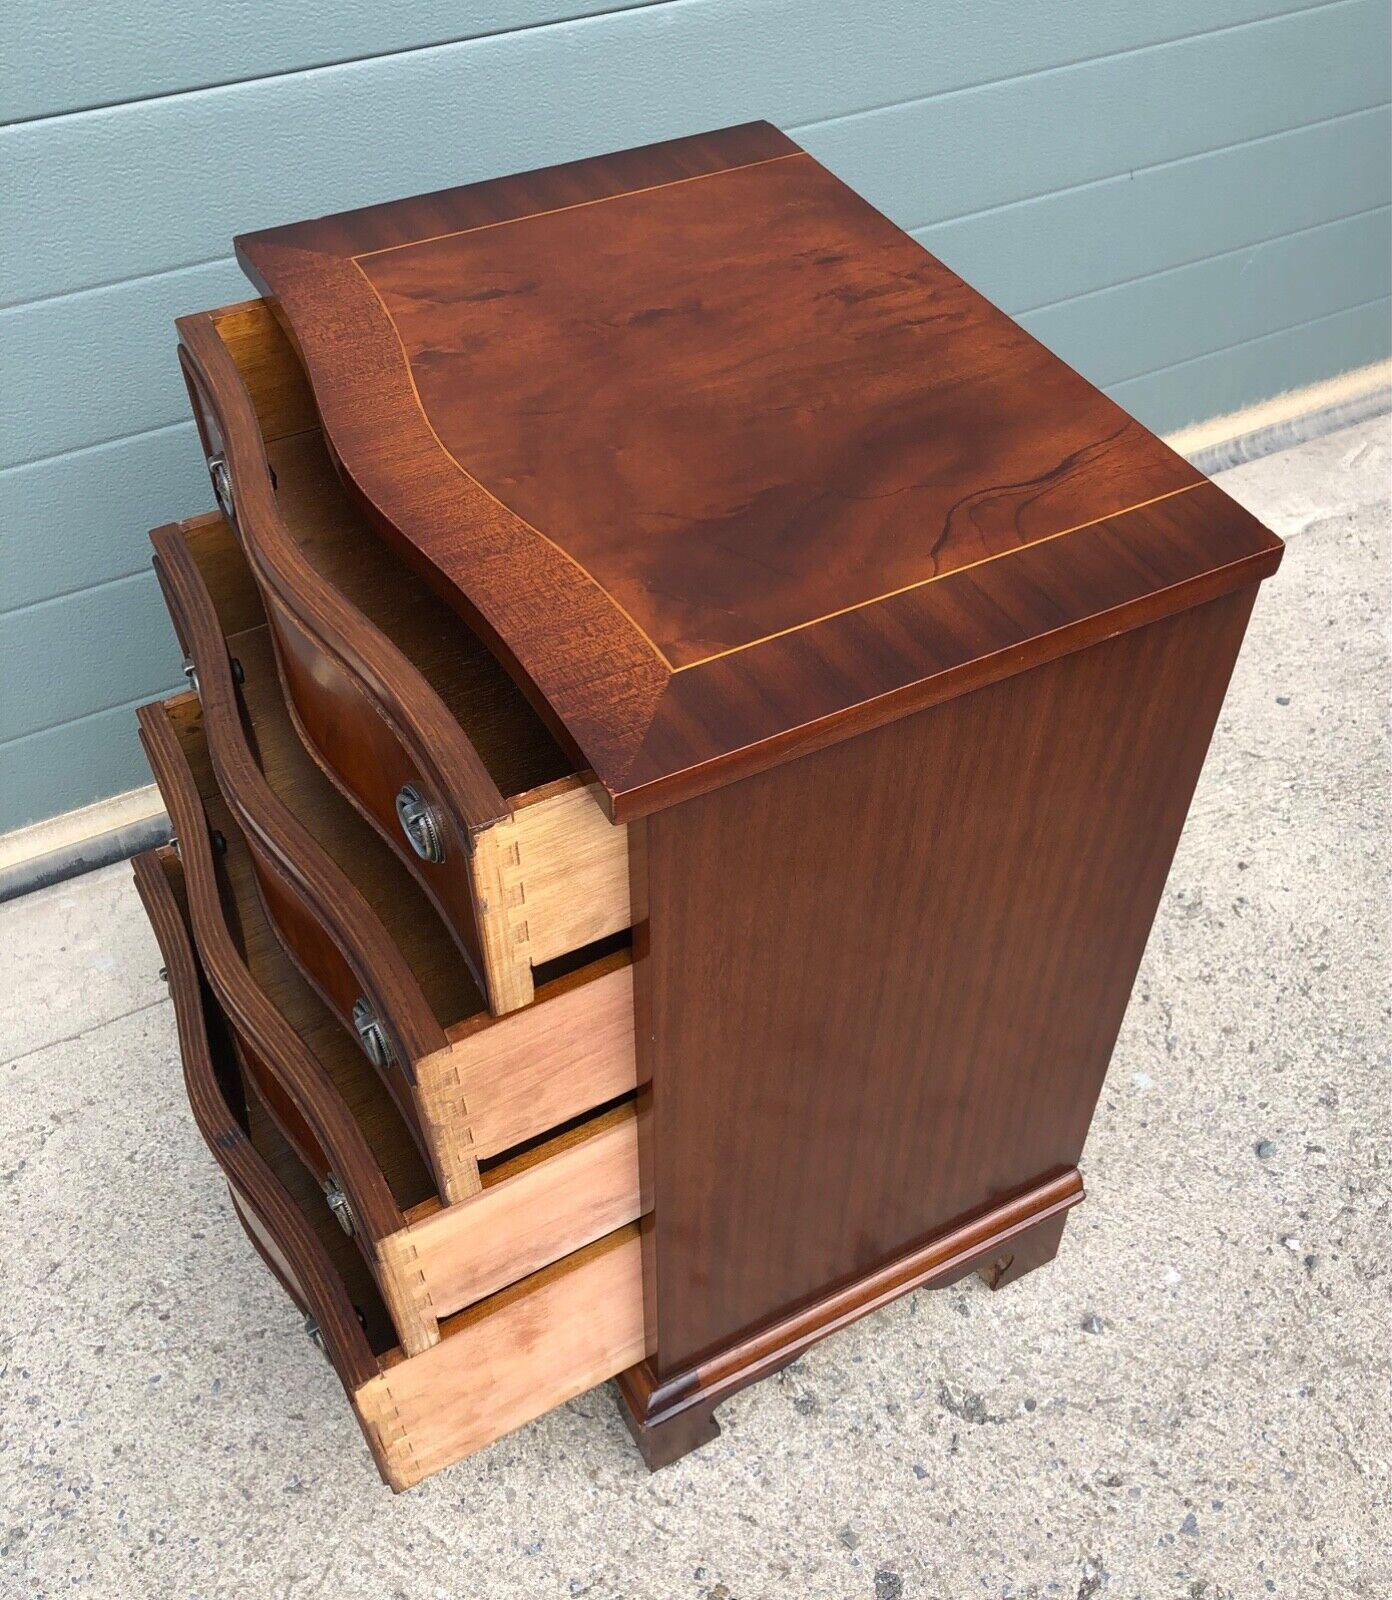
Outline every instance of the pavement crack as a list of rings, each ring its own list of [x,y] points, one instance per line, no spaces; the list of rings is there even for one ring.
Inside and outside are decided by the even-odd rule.
[[[146,1011],[170,1003],[167,996],[161,996],[151,1001],[104,1019],[85,1028],[47,1041],[19,1054],[0,1061],[0,1066],[8,1068],[18,1066],[33,1056],[60,1045],[80,1040],[103,1029]]]

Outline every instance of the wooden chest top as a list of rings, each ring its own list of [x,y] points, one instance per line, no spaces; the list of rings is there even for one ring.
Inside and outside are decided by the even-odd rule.
[[[599,781],[622,821],[1267,575],[1279,561],[1280,544],[1197,472],[774,128],[756,124],[253,234],[238,240],[239,255],[297,343],[339,468],[376,525],[479,629]]]

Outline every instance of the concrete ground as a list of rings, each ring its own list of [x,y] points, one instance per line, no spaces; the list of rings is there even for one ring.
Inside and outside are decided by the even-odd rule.
[[[0,908],[5,970],[0,1101],[0,1589],[5,1596],[200,1597],[621,1597],[625,1600],[1061,1596],[1068,1600],[1385,1596],[1392,1591],[1388,1022],[1389,1018],[1388,425],[1384,419],[1229,472],[1224,485],[1291,542],[1282,571],[1263,591],[1149,948],[1084,1160],[1090,1191],[1053,1266],[993,1297],[978,1281],[901,1300],[725,1406],[720,1441],[650,1478],[601,1388],[398,1499],[381,1487],[336,1383],[242,1235],[181,1097],[173,1019],[124,864]]]

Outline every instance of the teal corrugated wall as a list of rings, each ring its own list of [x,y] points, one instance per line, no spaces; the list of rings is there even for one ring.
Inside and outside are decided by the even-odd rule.
[[[1389,353],[1390,49],[1387,0],[1174,0],[1144,7],[1125,0],[856,0],[487,0],[471,6],[353,0],[294,7],[257,0],[212,9],[141,0],[108,9],[73,0],[8,0],[0,27],[0,183],[4,184],[0,308],[4,425],[0,437],[0,831],[147,782],[131,708],[177,683],[177,655],[148,565],[146,528],[210,504],[173,354],[172,317],[246,292],[227,247],[235,231],[760,117],[774,121],[1152,427],[1163,432],[1385,357]]]

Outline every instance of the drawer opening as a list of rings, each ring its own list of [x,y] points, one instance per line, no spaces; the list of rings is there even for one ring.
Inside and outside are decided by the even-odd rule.
[[[315,1176],[289,1142],[253,1088],[249,1093],[238,1071],[236,1056],[224,1037],[228,1032],[214,1004],[207,1007],[214,1058],[224,1063],[218,1078],[236,1078],[228,1084],[240,1107],[236,1113],[255,1149],[293,1200],[339,1273],[373,1353],[390,1365],[410,1359],[401,1346],[388,1309],[363,1256],[332,1219]],[[491,1313],[579,1266],[592,1255],[610,1249],[638,1225],[631,1224],[524,1276],[440,1321],[440,1339],[486,1320]],[[631,1105],[615,1107],[552,1139],[540,1141],[526,1152],[493,1163],[484,1178],[485,1188],[505,1181],[622,1122],[633,1115]],[[409,1221],[425,1220],[440,1208],[433,1200],[411,1210]]]
[[[585,1113],[578,1114],[563,1125],[540,1134],[520,1145],[480,1162],[480,1171],[484,1188],[495,1185],[543,1163],[612,1127],[617,1127],[634,1114],[636,1094],[630,1093]]]
[[[309,1169],[301,1162],[255,1094],[246,1095],[245,1129],[255,1149],[293,1200],[339,1274],[373,1353],[381,1357],[400,1348],[393,1323],[364,1257],[333,1220],[323,1202],[322,1190]]]
[[[197,526],[185,525],[182,535],[217,613],[229,655],[240,667],[239,699],[243,718],[242,735],[272,791],[365,898],[411,970],[442,1031],[487,1011],[486,1002],[434,906],[376,831],[325,775],[294,727],[279,678],[274,649],[254,581],[232,531],[220,517]]]
[[[576,765],[499,662],[469,625],[394,553],[355,508],[327,449],[309,388],[296,354],[265,303],[257,301],[213,313],[214,324],[240,372],[256,411],[283,521],[307,561],[374,626],[397,646],[435,691],[469,738],[502,795],[514,798],[567,777],[578,782]]]
[[[381,1078],[290,960],[265,917],[248,848],[236,822],[218,790],[207,749],[198,701],[190,695],[166,703],[165,710],[197,787],[211,834],[216,834],[214,855],[220,896],[227,927],[255,983],[304,1042],[334,1083],[338,1094],[358,1124],[399,1208],[404,1212],[435,1194],[435,1184],[414,1136]],[[281,1113],[281,1131],[292,1143],[302,1125]],[[274,1090],[263,1096],[272,1115],[278,1111]],[[300,1152],[312,1163],[313,1150]],[[252,1084],[265,1081],[257,1072]]]
[[[241,1093],[243,1109],[237,1114],[255,1149],[294,1202],[340,1276],[372,1351],[380,1360],[384,1370],[412,1360],[400,1345],[389,1313],[363,1257],[332,1220],[313,1174],[303,1163],[254,1094]],[[444,1318],[438,1326],[441,1341],[487,1322],[496,1312],[521,1301],[637,1237],[638,1225],[633,1222]],[[226,1059],[230,1071],[236,1073],[236,1065],[222,1052],[216,1033],[225,1031],[214,1005],[208,1012],[215,1060]]]
[[[440,1323],[441,1342],[488,1322],[507,1307],[524,1302],[558,1281],[583,1272],[589,1264],[618,1251],[630,1251],[638,1242],[639,1224],[635,1222],[626,1225],[447,1318]],[[384,1357],[383,1366],[387,1368],[410,1359],[398,1348]],[[614,1376],[621,1368],[616,1366],[607,1376]]]
[[[574,974],[583,973],[622,952],[630,952],[632,947],[632,929],[624,929],[548,960],[533,967],[533,980],[538,992],[545,986],[553,985]]]
[[[395,1328],[365,1259],[332,1218],[324,1204],[322,1190],[310,1169],[303,1163],[254,1092],[248,1092],[230,1029],[202,973],[197,972],[202,1022],[214,1077],[227,1109],[249,1139],[255,1151],[296,1206],[344,1285],[372,1352],[379,1357],[398,1347]],[[186,929],[192,924],[182,866],[172,850],[159,851],[158,863]]]
[[[408,1224],[413,1266],[427,1286],[440,1321],[639,1218],[642,1204],[635,1102],[631,1097],[491,1162],[484,1172],[482,1193],[452,1213],[411,1217]]]
[[[229,650],[242,664],[244,679],[239,691],[246,719],[251,750],[271,789],[360,892],[405,960],[441,1030],[487,1011],[485,999],[431,901],[378,834],[323,774],[292,726],[278,682],[268,630],[264,627],[228,639]]]
[[[220,735],[244,745],[278,801],[300,822],[374,911],[385,932],[405,960],[441,1030],[451,1036],[467,1022],[492,1016],[483,993],[458,955],[452,937],[433,904],[378,833],[326,775],[295,728],[278,673],[274,647],[254,579],[230,526],[219,516],[184,524],[178,534],[203,583],[237,674],[241,725]],[[624,928],[544,961],[532,970],[537,991],[631,949],[631,929]],[[219,725],[206,720],[217,712],[205,711],[205,737],[218,749]],[[283,927],[280,932],[293,946],[293,933]]]

